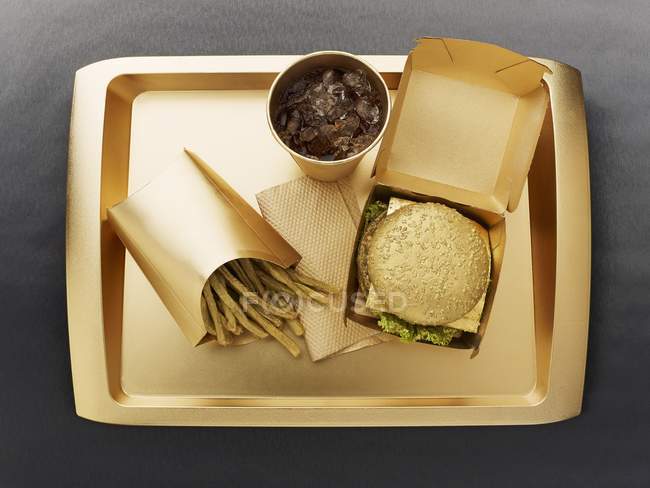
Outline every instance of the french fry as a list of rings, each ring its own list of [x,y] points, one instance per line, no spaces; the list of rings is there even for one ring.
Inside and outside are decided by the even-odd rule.
[[[282,306],[287,307],[293,307],[292,303],[291,302],[291,298],[294,295],[290,295],[286,293],[279,293],[275,295],[274,296],[274,297],[278,303]]]
[[[284,306],[282,307],[274,305],[273,303],[263,299],[251,292],[248,293],[241,296],[252,304],[259,306],[267,314],[276,316],[282,318],[295,318],[297,315],[297,311],[293,310],[290,306]]]
[[[322,294],[299,282],[294,281],[286,270],[272,263],[261,261],[262,267],[275,279],[281,282],[297,294],[305,298],[308,298],[325,305],[328,301],[327,297]]]
[[[260,271],[258,275],[260,279],[267,287],[271,291],[277,292],[281,294],[297,295],[294,291],[282,283],[278,281],[268,274],[266,272]]]
[[[284,269],[276,265],[266,261],[259,260],[258,262],[264,271],[268,273],[271,277],[280,282],[290,289],[294,294],[301,295],[300,290],[296,287],[294,282],[289,276]]]
[[[220,315],[216,303],[209,286],[204,286],[203,295],[214,326],[216,339],[218,344],[225,346],[229,344],[229,338],[226,334],[220,319]]]
[[[262,297],[265,295],[266,290],[260,279],[257,274],[253,265],[250,259],[245,258],[239,260],[239,261],[244,272],[249,279],[252,283],[256,292]]]
[[[293,300],[294,295],[290,295],[285,293],[281,293],[274,295],[274,301],[281,307],[286,308],[288,307],[295,311],[295,306]],[[298,318],[296,315],[296,319]]]
[[[255,336],[259,338],[263,338],[267,336],[267,333],[262,329],[250,321],[248,319],[241,308],[239,306],[228,293],[226,289],[225,280],[222,274],[217,273],[213,273],[209,279],[210,284],[219,297],[224,306],[230,309],[230,310],[242,326],[249,331]]]
[[[297,336],[303,336],[305,331],[303,325],[299,320],[295,319],[285,319],[285,321],[288,325],[292,332]]]
[[[329,284],[307,275],[293,268],[290,268],[286,270],[290,277],[295,281],[327,294],[335,294],[341,291],[339,289]]]
[[[222,266],[217,269],[216,273],[222,275],[224,279],[224,283],[228,285],[241,295],[252,291],[238,279],[226,268],[226,267]]]
[[[230,262],[229,261],[228,266],[235,276],[249,289],[253,291],[255,290],[254,286],[248,277],[244,272],[241,266],[237,260],[234,260]]]
[[[298,316],[298,312],[297,307],[298,307],[297,298],[295,294],[289,294],[285,292],[277,292],[272,295],[269,299],[275,306],[290,313],[292,316],[283,318],[295,318]]]
[[[246,331],[237,320],[234,315],[228,307],[224,306],[221,300],[217,300],[217,303],[224,312],[226,322],[228,325],[227,330],[229,330],[233,335],[238,336],[242,335]]]
[[[250,307],[246,310],[250,317],[263,327],[266,331],[289,351],[294,357],[298,357],[300,354],[300,349],[293,340],[269,321],[256,311],[254,307]]]
[[[210,334],[216,336],[216,330],[213,321],[209,312],[207,304],[204,297],[202,295],[201,300],[201,310],[202,316],[206,330]]]
[[[267,313],[271,313],[282,318],[295,318],[297,313],[281,309],[266,301],[249,289],[226,269],[222,267],[216,271],[224,277],[226,282],[245,299],[254,304],[262,307]]]
[[[273,293],[274,299],[280,296],[293,298],[297,297],[297,293],[292,290],[284,284],[270,276],[260,265],[258,260],[255,260],[251,263],[255,263],[254,268],[258,277],[266,288],[266,295]],[[293,310],[294,308],[290,300],[286,300],[285,306],[281,307],[284,309],[289,308]]]
[[[264,261],[258,261],[263,270],[271,276],[275,281],[280,283],[290,290],[294,294],[304,298],[310,298],[311,291],[306,291],[297,285],[290,277],[285,270],[274,264]]]
[[[222,311],[219,306],[219,299],[215,297],[208,283],[207,282],[204,288],[213,296],[215,304],[217,305],[216,309],[212,310],[217,313],[214,315],[213,320],[220,324],[228,331],[226,320]],[[205,300],[205,297],[202,297],[202,300]],[[207,301],[206,304],[207,307]]]
[[[226,329],[222,329],[225,337],[225,345],[227,346],[232,344],[232,339],[233,335],[227,330]]]
[[[296,358],[302,353],[295,341],[281,329],[285,324],[295,336],[303,336],[306,330],[299,319],[295,304],[296,297],[308,298],[320,303],[327,303],[328,299],[327,295],[339,292],[333,286],[291,268],[286,270],[279,266],[266,261],[243,258],[231,261],[217,269],[210,277],[203,291],[201,303],[201,310],[208,333],[214,335],[220,345],[229,345],[232,341],[232,335],[240,335],[247,331],[257,338],[263,338],[270,335]]]
[[[257,305],[249,305],[254,308],[255,308],[255,310],[272,323],[273,323],[273,325],[277,327],[281,327],[283,323],[283,319],[281,317],[273,315],[265,311],[261,306]]]
[[[237,325],[236,319],[232,311],[222,303],[221,299],[217,299],[219,300],[215,300],[219,309],[222,313],[224,328],[229,331],[235,333]]]
[[[319,303],[323,304],[327,304],[329,300],[328,300],[327,296],[301,283],[297,282],[296,281],[295,285],[305,296]]]

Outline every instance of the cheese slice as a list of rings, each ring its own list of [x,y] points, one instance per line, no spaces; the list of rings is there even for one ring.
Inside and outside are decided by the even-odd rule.
[[[366,307],[367,307],[375,311],[382,312],[388,312],[388,309],[386,305],[384,300],[377,294],[375,288],[371,285],[368,291],[368,294],[366,300]]]

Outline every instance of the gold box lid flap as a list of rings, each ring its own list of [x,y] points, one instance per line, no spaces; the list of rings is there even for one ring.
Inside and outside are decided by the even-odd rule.
[[[375,165],[375,174],[382,183],[425,194],[435,195],[457,202],[500,213],[513,210],[517,207],[529,170],[548,104],[548,94],[541,78],[551,71],[545,66],[525,56],[495,45],[473,41],[444,38],[421,38],[407,59],[388,127],[383,139]]]
[[[108,210],[108,218],[114,230],[148,279],[188,340],[194,345],[200,344],[206,334],[200,304],[203,287],[209,276],[221,265],[234,259],[248,257],[268,260],[285,267],[299,262],[300,256],[262,216],[257,212],[208,164],[191,151],[186,150],[187,155],[183,154],[159,176],[128,198]]]

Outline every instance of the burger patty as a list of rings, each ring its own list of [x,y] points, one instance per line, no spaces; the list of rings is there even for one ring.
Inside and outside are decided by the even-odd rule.
[[[373,235],[377,227],[386,216],[387,212],[385,210],[373,220],[369,222],[365,229],[357,250],[357,273],[360,289],[366,297],[371,285],[368,269],[368,250]]]

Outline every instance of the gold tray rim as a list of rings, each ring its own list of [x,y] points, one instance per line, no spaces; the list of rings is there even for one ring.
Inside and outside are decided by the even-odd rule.
[[[555,147],[557,209],[557,230],[555,304],[550,367],[546,394],[540,398],[531,398],[530,405],[457,405],[411,406],[340,406],[333,400],[330,406],[295,406],[289,402],[277,402],[272,406],[184,405],[170,406],[153,398],[149,406],[120,404],[109,388],[103,330],[100,234],[100,193],[104,115],[106,93],[111,80],[123,75],[163,73],[275,73],[299,57],[290,56],[214,56],[117,58],[98,62],[78,70],[75,77],[70,134],[66,219],[66,273],[69,341],[76,412],[80,417],[107,423],[143,425],[246,426],[400,426],[537,424],[562,420],[578,415],[581,410],[586,360],[589,314],[591,258],[590,190],[586,122],[580,72],[573,67],[547,59],[536,59],[551,68],[553,75],[544,78],[550,89]],[[383,56],[361,56],[381,72],[401,72],[406,56],[397,55]]]

